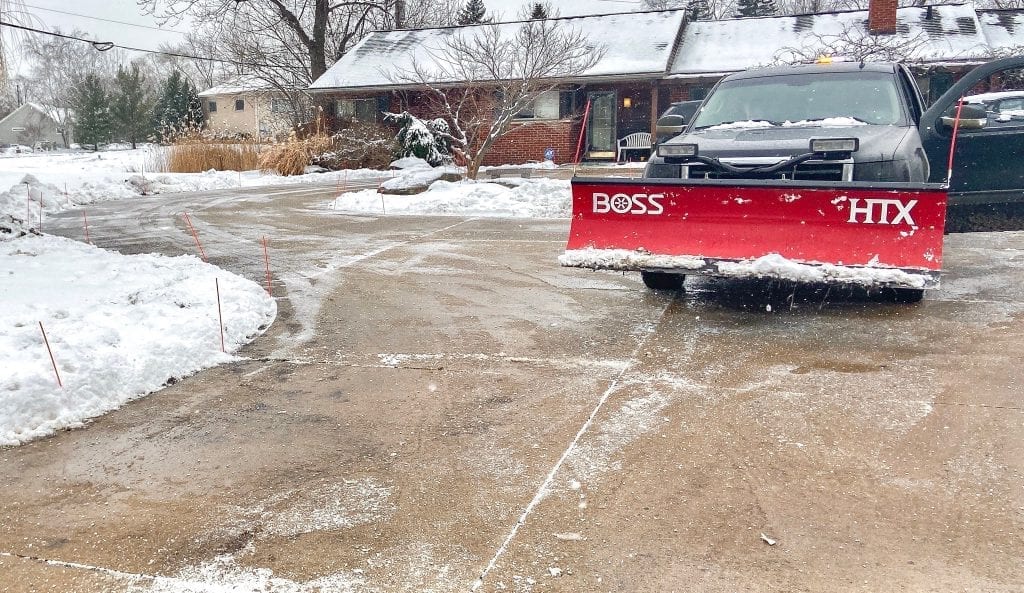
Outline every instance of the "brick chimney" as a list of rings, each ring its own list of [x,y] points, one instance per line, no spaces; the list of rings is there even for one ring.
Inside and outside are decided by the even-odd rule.
[[[873,35],[888,35],[896,33],[896,20],[897,0],[869,0],[869,7],[868,26],[869,32]]]

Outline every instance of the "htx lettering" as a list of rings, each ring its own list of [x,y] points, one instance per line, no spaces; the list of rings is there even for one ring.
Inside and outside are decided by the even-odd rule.
[[[612,211],[618,214],[641,214],[658,215],[663,213],[663,207],[659,201],[664,199],[664,194],[610,194],[594,192],[592,196],[594,213],[606,213]]]
[[[905,204],[899,200],[887,199],[864,199],[865,206],[860,206],[861,199],[857,198],[849,198],[850,210],[848,223],[886,224],[895,225],[902,222],[912,226],[917,226],[911,215],[912,208],[917,204],[917,200],[911,200]],[[890,221],[890,205],[894,208],[895,217]],[[863,217],[859,221],[858,217]]]

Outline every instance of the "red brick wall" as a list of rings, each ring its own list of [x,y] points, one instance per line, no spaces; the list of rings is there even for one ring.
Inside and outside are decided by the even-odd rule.
[[[689,88],[686,86],[678,85],[674,85],[668,89],[671,103],[685,101],[689,100]]]
[[[555,149],[555,164],[572,162],[578,139],[580,124],[570,119],[563,119],[539,122],[513,123],[507,133],[494,144],[484,159],[484,165],[520,164],[532,161],[543,161],[545,148]]]

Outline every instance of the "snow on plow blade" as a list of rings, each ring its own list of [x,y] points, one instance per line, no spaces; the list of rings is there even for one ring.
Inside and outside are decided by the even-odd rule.
[[[558,259],[563,266],[603,269],[663,271],[684,274],[698,273],[738,277],[769,277],[795,281],[914,288],[937,288],[941,264],[947,197],[945,186],[932,184],[788,181],[573,178],[573,215],[566,253]]]

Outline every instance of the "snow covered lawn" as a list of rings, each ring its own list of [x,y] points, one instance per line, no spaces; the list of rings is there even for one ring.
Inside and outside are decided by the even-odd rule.
[[[29,235],[0,243],[0,366],[0,446],[15,445],[82,423],[179,378],[232,359],[231,354],[269,326],[276,314],[276,304],[261,286],[189,256],[122,255],[63,238]],[[226,354],[221,349],[217,304],[217,282],[220,290]],[[39,324],[44,327],[63,386],[59,387]]]

